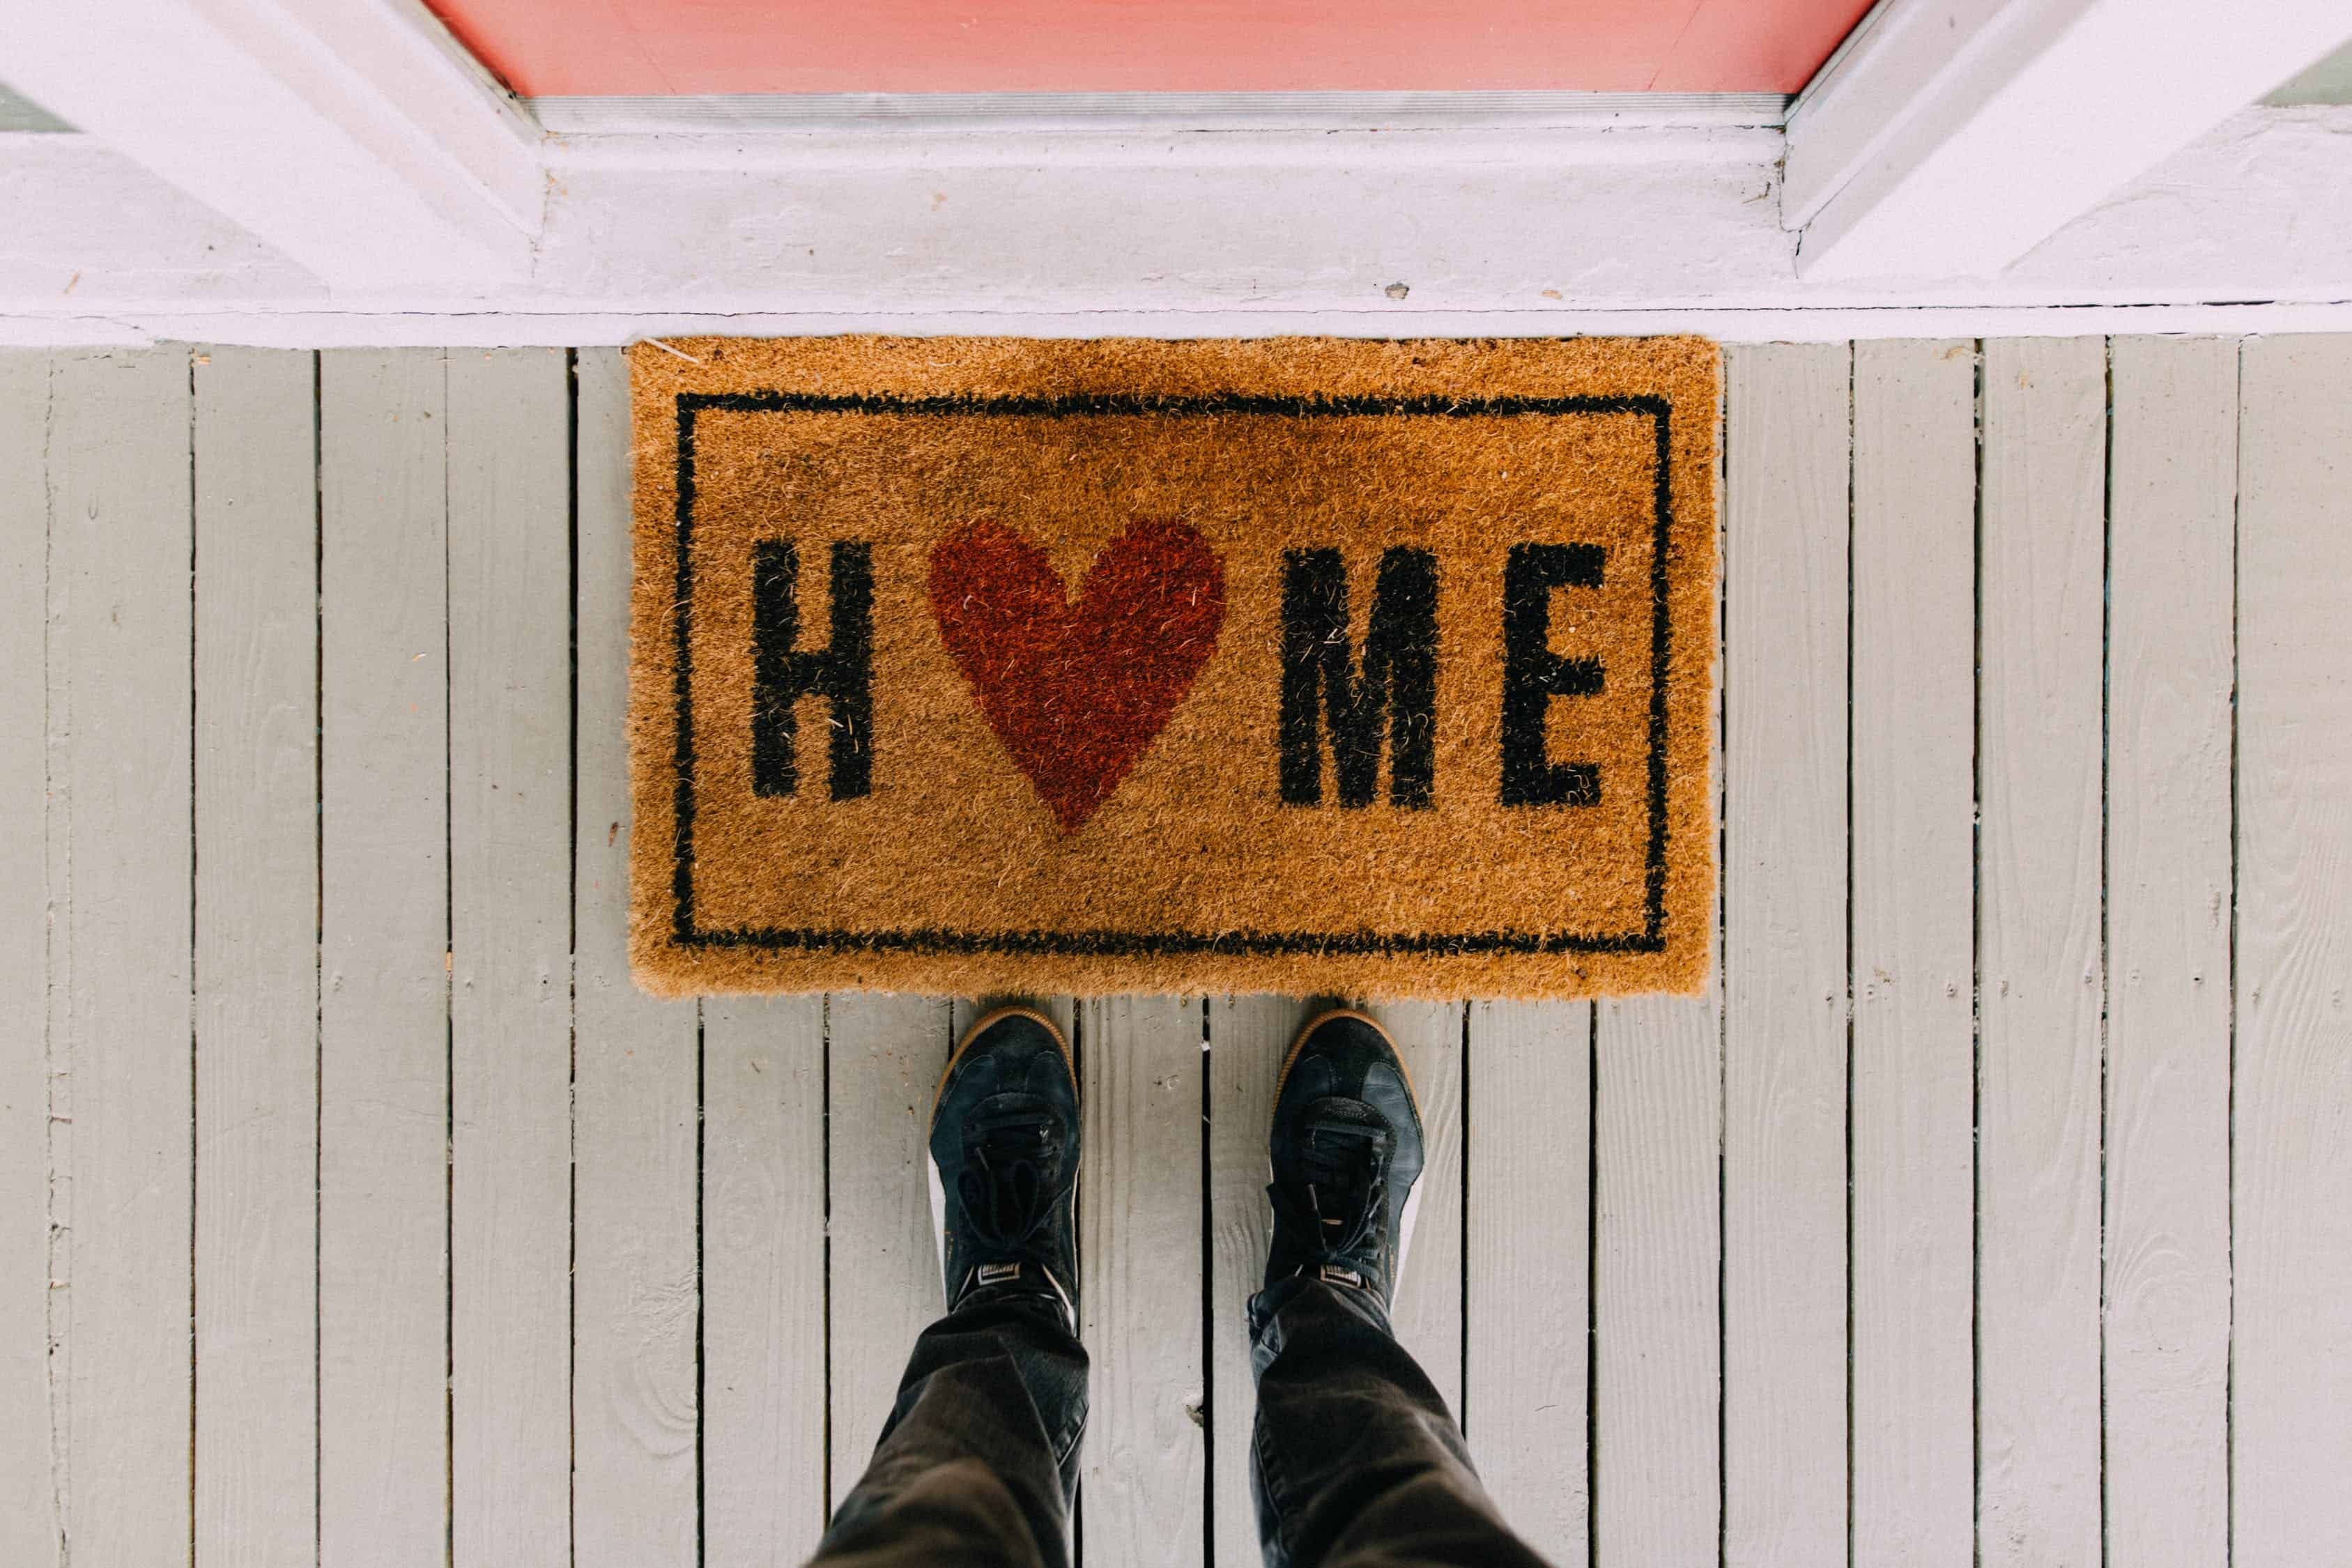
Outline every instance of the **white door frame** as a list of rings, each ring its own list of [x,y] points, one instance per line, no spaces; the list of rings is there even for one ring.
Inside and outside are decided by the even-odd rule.
[[[1144,98],[1013,94],[950,99],[551,100],[545,121],[505,93],[415,0],[131,0],[92,10],[7,0],[10,82],[80,132],[0,133],[0,200],[21,221],[0,262],[0,342],[74,342],[183,337],[256,343],[604,342],[678,332],[830,331],[1457,335],[1694,330],[1731,340],[1958,332],[2352,328],[2352,109],[2240,107],[2326,49],[2341,0],[2275,0],[2254,29],[2215,0],[1885,0],[1799,100],[1503,94]]]

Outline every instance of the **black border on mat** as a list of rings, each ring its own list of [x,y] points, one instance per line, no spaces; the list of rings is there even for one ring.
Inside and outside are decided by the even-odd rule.
[[[757,392],[729,394],[680,393],[676,397],[675,763],[673,940],[688,947],[753,947],[772,950],[1077,955],[1088,956],[1537,953],[1664,951],[1667,825],[1665,750],[1671,637],[1668,573],[1673,516],[1670,400],[1652,395],[1471,399],[1433,396],[1305,397],[1240,394],[1162,397],[1126,395],[898,397],[891,395]],[[693,877],[695,803],[691,654],[696,418],[705,409],[730,412],[817,412],[962,416],[1213,416],[1473,417],[1636,414],[1653,419],[1655,439],[1653,668],[1648,775],[1649,833],[1643,928],[1614,933],[1294,931],[1176,932],[917,930],[858,931],[822,928],[699,928],[695,922]]]

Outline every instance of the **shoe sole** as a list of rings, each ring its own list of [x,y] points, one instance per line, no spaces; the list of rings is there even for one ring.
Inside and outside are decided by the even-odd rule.
[[[1076,1081],[1074,1056],[1063,1033],[1050,1017],[1030,1007],[1009,1005],[992,1010],[967,1028],[956,1045],[935,1086],[933,1107],[925,1126],[934,1128],[945,1085],[971,1045],[988,1029],[1008,1016],[1026,1017],[1045,1028],[1059,1049],[1075,1085]],[[945,1200],[943,1182],[935,1161],[928,1153],[928,1134],[925,1164],[930,1214],[943,1294],[945,1261]],[[1073,1200],[1075,1205],[1079,1186],[1074,1183]]]
[[[1343,1007],[1327,1010],[1309,1020],[1298,1032],[1282,1063],[1275,1089],[1275,1100],[1278,1103],[1289,1073],[1307,1042],[1316,1031],[1333,1019],[1350,1018],[1367,1025],[1385,1042],[1395,1058],[1425,1146],[1426,1131],[1410,1068],[1393,1037],[1378,1020],[1361,1010]],[[1411,1250],[1420,1204],[1426,1184],[1417,1179],[1402,1215],[1397,1263],[1391,1293],[1391,1300],[1402,1287]],[[1270,1150],[1266,1175],[1270,1185],[1273,1179]]]

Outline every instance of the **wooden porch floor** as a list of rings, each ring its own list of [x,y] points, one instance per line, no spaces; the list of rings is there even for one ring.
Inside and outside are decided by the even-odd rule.
[[[1727,374],[1720,985],[1700,1001],[1391,1006],[1436,1137],[1400,1329],[1455,1408],[1492,1490],[1560,1564],[2298,1565],[2352,1560],[2352,339],[2086,339],[1733,348]],[[937,1310],[920,1121],[964,1002],[880,995],[656,1004],[633,989],[624,960],[627,401],[615,352],[0,353],[0,1556],[32,1566],[793,1563],[865,1462],[913,1334]],[[1276,1057],[1302,1014],[1286,999],[1129,997],[1055,1005],[1079,1041],[1087,1107],[1083,1329],[1097,1367],[1080,1531],[1090,1566],[1255,1563],[1242,1306],[1263,1259],[1263,1142]]]

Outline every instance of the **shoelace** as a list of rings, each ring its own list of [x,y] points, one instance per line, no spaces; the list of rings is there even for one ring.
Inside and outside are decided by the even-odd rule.
[[[1318,1246],[1307,1268],[1318,1269],[1328,1265],[1347,1265],[1372,1237],[1386,1214],[1386,1184],[1391,1153],[1380,1129],[1327,1121],[1310,1131],[1301,1155],[1309,1180],[1306,1183],[1307,1210],[1301,1214],[1281,1188],[1276,1190],[1276,1202],[1290,1208],[1293,1220],[1311,1226]],[[1328,1140],[1368,1146],[1370,1166],[1359,1184],[1349,1181],[1358,1169]]]
[[[959,1178],[958,1191],[970,1237],[982,1256],[1024,1257],[1040,1232],[1046,1228],[1059,1202],[1072,1188],[1075,1172],[1049,1186],[1042,1168],[1055,1152],[1054,1142],[1044,1128],[1024,1128],[1017,1139],[1003,1136],[1012,1129],[999,1129],[974,1149]]]

